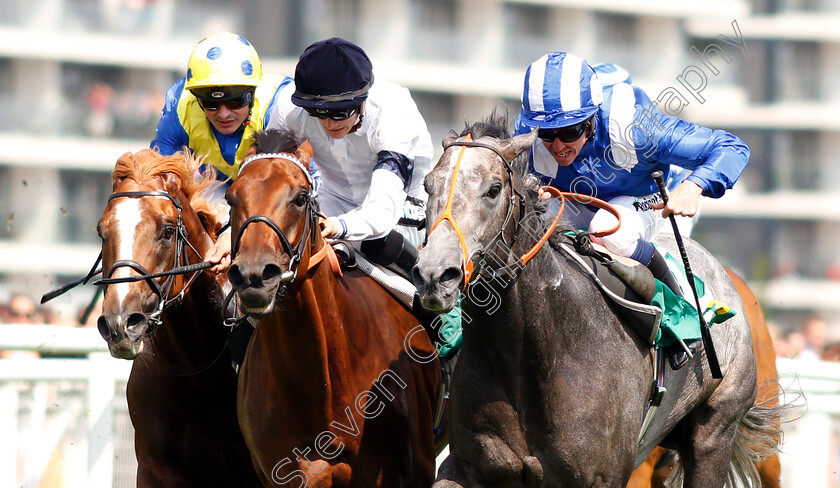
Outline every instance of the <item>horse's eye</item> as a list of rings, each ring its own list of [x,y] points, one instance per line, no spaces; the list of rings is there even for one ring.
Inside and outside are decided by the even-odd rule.
[[[161,234],[161,239],[164,240],[170,240],[175,233],[175,229],[176,230],[174,225],[166,225],[163,230]]]
[[[434,187],[429,178],[425,178],[423,183],[426,193],[430,195],[433,193]]]
[[[502,189],[502,187],[501,183],[496,183],[491,186],[491,188],[487,191],[486,196],[493,199],[494,199],[498,196]]]
[[[101,226],[99,225],[97,225],[96,228],[97,235],[98,235],[100,239],[103,239],[102,230]]]
[[[307,202],[309,198],[309,195],[305,193],[302,193],[298,195],[294,201],[294,204],[299,207],[303,207]]]

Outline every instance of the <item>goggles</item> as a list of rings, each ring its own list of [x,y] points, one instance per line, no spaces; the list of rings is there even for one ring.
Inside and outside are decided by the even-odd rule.
[[[221,105],[225,105],[228,109],[233,110],[239,109],[251,103],[254,95],[253,91],[249,91],[232,98],[228,98],[224,100],[220,100],[209,98],[196,96],[197,101],[202,109],[210,111],[215,111],[219,109]]]
[[[328,118],[337,121],[346,120],[359,110],[361,106],[357,106],[341,110],[329,109],[320,109],[308,107],[303,107],[310,116],[320,119],[326,119]]]
[[[538,129],[538,137],[548,143],[552,143],[555,139],[559,139],[562,143],[570,143],[579,139],[584,133],[590,123],[589,119],[571,126],[554,129]]]

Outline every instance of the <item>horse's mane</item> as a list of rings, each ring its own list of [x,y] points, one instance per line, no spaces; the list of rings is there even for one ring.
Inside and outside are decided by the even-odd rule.
[[[198,171],[203,162],[202,158],[195,157],[186,149],[169,156],[165,156],[152,149],[144,149],[135,153],[127,152],[120,157],[117,162],[112,174],[112,182],[115,186],[118,182],[128,179],[141,183],[155,177],[162,177],[168,174],[174,176],[180,190],[186,197],[190,205],[199,216],[205,228],[214,239],[221,223],[218,211],[205,197],[205,193],[211,186],[221,184],[216,181],[213,172],[202,172]]]
[[[252,143],[258,154],[269,153],[294,153],[300,145],[302,141],[291,131],[287,129],[275,129],[273,128],[255,132],[252,136]]]

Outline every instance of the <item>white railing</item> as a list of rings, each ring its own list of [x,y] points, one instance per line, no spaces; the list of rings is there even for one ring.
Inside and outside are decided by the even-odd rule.
[[[783,425],[784,436],[780,460],[782,464],[782,487],[787,488],[840,488],[840,363],[779,358],[777,362],[780,384],[784,392],[781,402],[792,407],[785,415],[786,421]]]
[[[21,357],[0,360],[0,486],[29,488],[38,486],[106,488],[134,486],[136,466],[133,449],[133,431],[128,420],[125,399],[125,388],[132,362],[112,358],[97,330],[50,326],[16,325],[0,325],[0,350],[34,351],[51,358],[36,359]]]
[[[125,386],[132,362],[110,357],[105,343],[96,330],[49,326],[0,324],[0,350],[35,351],[52,358],[38,359],[22,358],[0,359],[0,487],[74,487],[85,486],[91,488],[134,487],[136,467],[133,448],[133,430],[128,420],[125,399]],[[785,391],[781,402],[793,405],[786,414],[782,452],[782,485],[786,488],[839,488],[840,430],[840,363],[779,359],[780,384]],[[78,356],[74,358],[60,358],[64,355]]]

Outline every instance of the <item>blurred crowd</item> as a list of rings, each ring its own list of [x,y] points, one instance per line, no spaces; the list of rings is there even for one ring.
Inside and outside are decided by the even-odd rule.
[[[818,315],[809,315],[798,328],[783,333],[773,323],[767,322],[773,336],[774,346],[778,357],[783,357],[807,360],[840,361],[840,326],[831,326],[826,319]]]
[[[48,307],[40,305],[32,298],[24,293],[12,293],[6,301],[0,301],[0,326],[12,324],[54,325],[70,327],[96,327],[96,321],[99,314],[96,307],[84,324],[80,320],[87,307],[83,307],[78,310],[69,310],[65,308]],[[0,350],[0,359],[4,359],[20,357],[39,357],[37,353],[29,351]]]
[[[86,89],[84,96],[84,119],[81,126],[85,135],[95,137],[148,138],[152,138],[164,102],[163,95],[156,91],[128,90],[117,90],[108,84],[100,81],[92,82]]]

